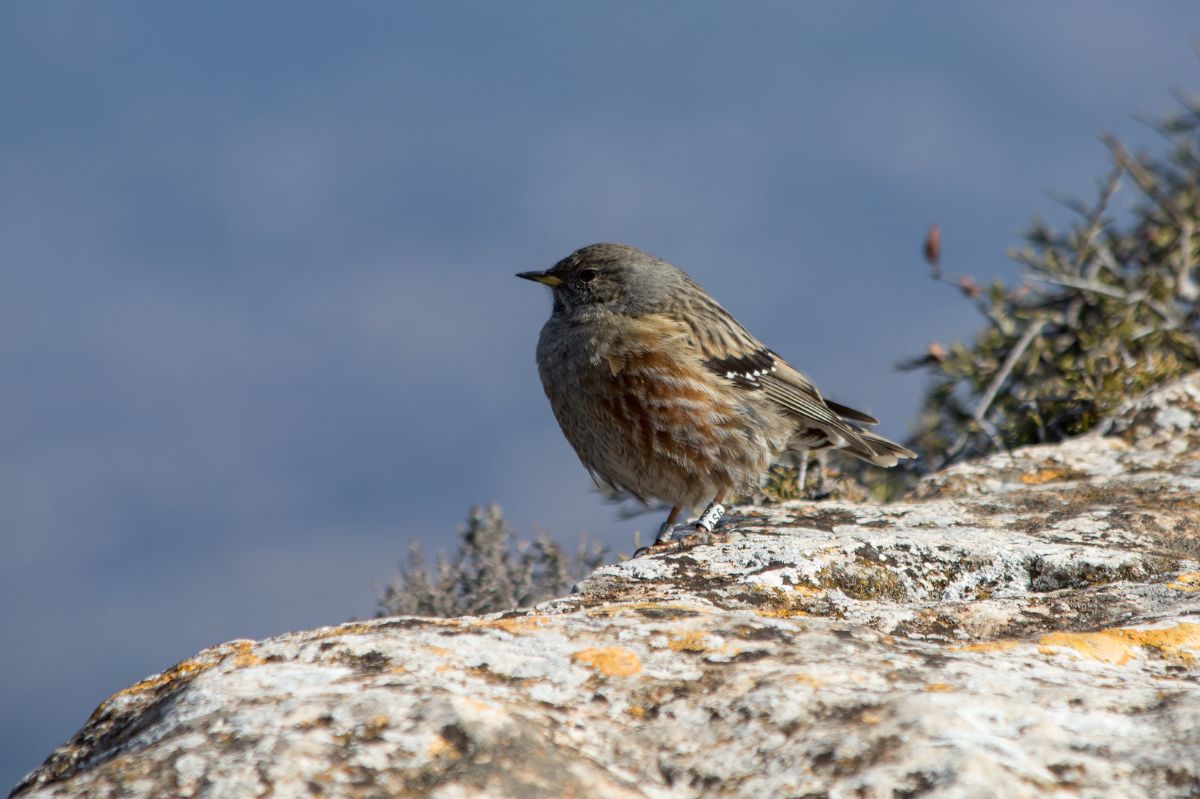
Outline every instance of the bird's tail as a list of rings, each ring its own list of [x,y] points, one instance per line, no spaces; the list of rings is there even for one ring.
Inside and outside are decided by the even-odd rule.
[[[789,442],[787,450],[797,454],[809,451],[817,451],[827,449],[839,449],[877,466],[886,467],[894,466],[900,459],[915,458],[916,454],[897,443],[847,422],[843,422],[835,427],[831,425],[810,423],[797,430]]]
[[[862,430],[854,430],[854,437],[848,437],[847,443],[840,449],[876,466],[887,467],[895,466],[899,460],[904,459],[916,458],[916,454],[899,444],[876,434]]]

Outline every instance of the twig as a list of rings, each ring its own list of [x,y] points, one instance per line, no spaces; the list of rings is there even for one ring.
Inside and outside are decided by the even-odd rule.
[[[1079,289],[1123,300],[1128,300],[1129,296],[1126,292],[1097,283],[1063,276],[1055,276],[1033,273],[1028,273],[1023,277],[1039,282]]]
[[[1175,202],[1159,188],[1153,177],[1139,161],[1128,153],[1112,134],[1106,132],[1101,134],[1101,139],[1109,148],[1118,164],[1128,171],[1140,188],[1170,214],[1177,223],[1181,223],[1185,218],[1181,210]]]
[[[1097,283],[1071,279],[1066,277],[1041,275],[1030,273],[1025,277],[1039,282],[1048,283],[1088,291],[1132,303],[1141,303],[1161,317],[1166,322],[1169,329],[1178,329],[1182,324],[1177,316],[1167,308],[1154,301],[1149,300],[1145,292],[1130,293],[1108,287]]]
[[[1044,319],[1031,323],[1013,348],[1008,354],[996,375],[995,375],[973,413],[973,419],[982,426],[983,420],[1002,384],[1006,381],[1017,362],[1036,336],[1040,334],[1046,323]]]
[[[1182,224],[1178,239],[1179,245],[1178,253],[1179,261],[1177,269],[1177,291],[1186,301],[1193,302],[1200,296],[1200,289],[1191,278],[1191,271],[1194,265],[1192,261],[1192,242],[1194,234],[1194,225],[1189,218]]]
[[[973,411],[972,418],[977,425],[998,449],[1002,449],[1003,445],[994,426],[985,418],[998,392],[1011,373],[1020,358],[1046,324],[1046,320],[1039,320],[1030,324],[1015,345],[1009,352],[1001,366]],[[946,453],[947,460],[952,462],[969,440],[969,433],[962,433]]]
[[[997,315],[985,299],[980,299],[972,302],[978,312],[994,325],[1003,333],[1007,335],[1011,329],[1011,325],[1001,316]],[[930,276],[933,280],[955,288],[960,294],[964,292],[962,285],[943,276]]]
[[[1116,164],[1104,183],[1098,200],[1091,213],[1085,216],[1087,226],[1082,244],[1078,247],[1073,272],[1081,275],[1083,264],[1094,239],[1102,227],[1103,215],[1116,192],[1119,187],[1119,179],[1123,168]]]

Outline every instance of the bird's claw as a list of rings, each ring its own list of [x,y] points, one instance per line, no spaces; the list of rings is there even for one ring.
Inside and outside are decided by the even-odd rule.
[[[688,533],[694,529],[694,524],[685,524],[675,525],[664,523],[660,528],[653,543],[647,546],[643,546],[635,551],[632,557],[635,558],[665,552],[679,547],[681,538],[676,538],[676,534]]]
[[[689,533],[678,540],[681,546],[689,547],[714,544],[727,542],[730,538],[728,531],[716,532],[711,532],[699,525],[694,525]]]
[[[680,547],[680,541],[668,537],[664,540],[658,541],[638,549],[633,553],[632,558],[639,558],[645,556],[667,552]]]
[[[695,522],[677,526],[665,521],[657,533],[654,543],[649,546],[640,548],[633,554],[634,558],[666,551],[683,545],[688,546],[727,540],[727,536],[713,533],[714,528],[718,525],[725,512],[725,507],[714,500]],[[682,534],[677,538],[676,533]]]
[[[690,524],[680,526],[679,531],[684,534],[677,538],[670,537],[640,548],[633,553],[632,558],[636,558],[669,552],[677,549],[726,542],[730,537],[727,531],[715,532],[710,532],[698,525]]]

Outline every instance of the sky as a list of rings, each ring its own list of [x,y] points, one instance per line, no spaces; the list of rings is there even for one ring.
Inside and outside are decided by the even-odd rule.
[[[939,223],[946,272],[1012,280],[1020,274],[1005,255],[1034,216],[1065,222],[1052,193],[1091,197],[1108,164],[1097,134],[1109,129],[1131,145],[1162,149],[1156,134],[1136,118],[1171,110],[1171,89],[1200,89],[1200,10],[1192,0],[1139,3],[1080,0],[1034,3],[416,2],[102,3],[19,0],[0,4],[0,625],[0,788],[7,789],[74,733],[106,695],[214,644],[367,617],[410,540],[448,551],[471,504],[498,502],[519,534],[543,530],[572,545],[581,533],[628,552],[633,530],[653,531],[657,518],[620,519],[598,495],[557,428],[538,382],[533,348],[550,306],[547,289],[512,278],[596,241],[629,242],[682,266],[769,346],[810,374],[827,395],[880,417],[882,434],[904,438],[926,379],[894,368],[929,344],[970,336],[980,321],[954,290],[930,281],[919,251],[927,227]]]

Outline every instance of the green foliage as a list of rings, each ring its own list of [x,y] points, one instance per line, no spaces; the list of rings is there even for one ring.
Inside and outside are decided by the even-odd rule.
[[[905,367],[925,369],[935,378],[925,395],[917,428],[908,445],[923,455],[917,468],[926,472],[965,458],[1004,448],[1058,440],[1087,431],[1128,398],[1200,367],[1200,286],[1195,281],[1200,221],[1200,101],[1185,99],[1183,112],[1157,125],[1170,144],[1166,157],[1130,154],[1113,138],[1104,136],[1114,163],[1094,203],[1065,202],[1078,218],[1066,231],[1058,233],[1039,220],[1033,223],[1022,248],[1009,254],[1026,269],[1023,282],[1013,290],[998,281],[983,289],[968,278],[945,281],[938,266],[936,235],[927,246],[934,278],[955,285],[981,312],[988,324],[972,341],[943,349],[937,345]],[[1112,203],[1124,183],[1137,192],[1127,210],[1113,211]]]
[[[608,550],[582,539],[573,559],[543,533],[533,539],[515,539],[498,506],[492,505],[486,508],[472,507],[465,526],[459,533],[458,551],[450,559],[440,553],[432,570],[426,565],[418,543],[411,544],[407,564],[401,564],[398,575],[379,595],[377,616],[406,615],[447,617],[478,615],[524,607],[568,593],[574,582],[605,562]]]

